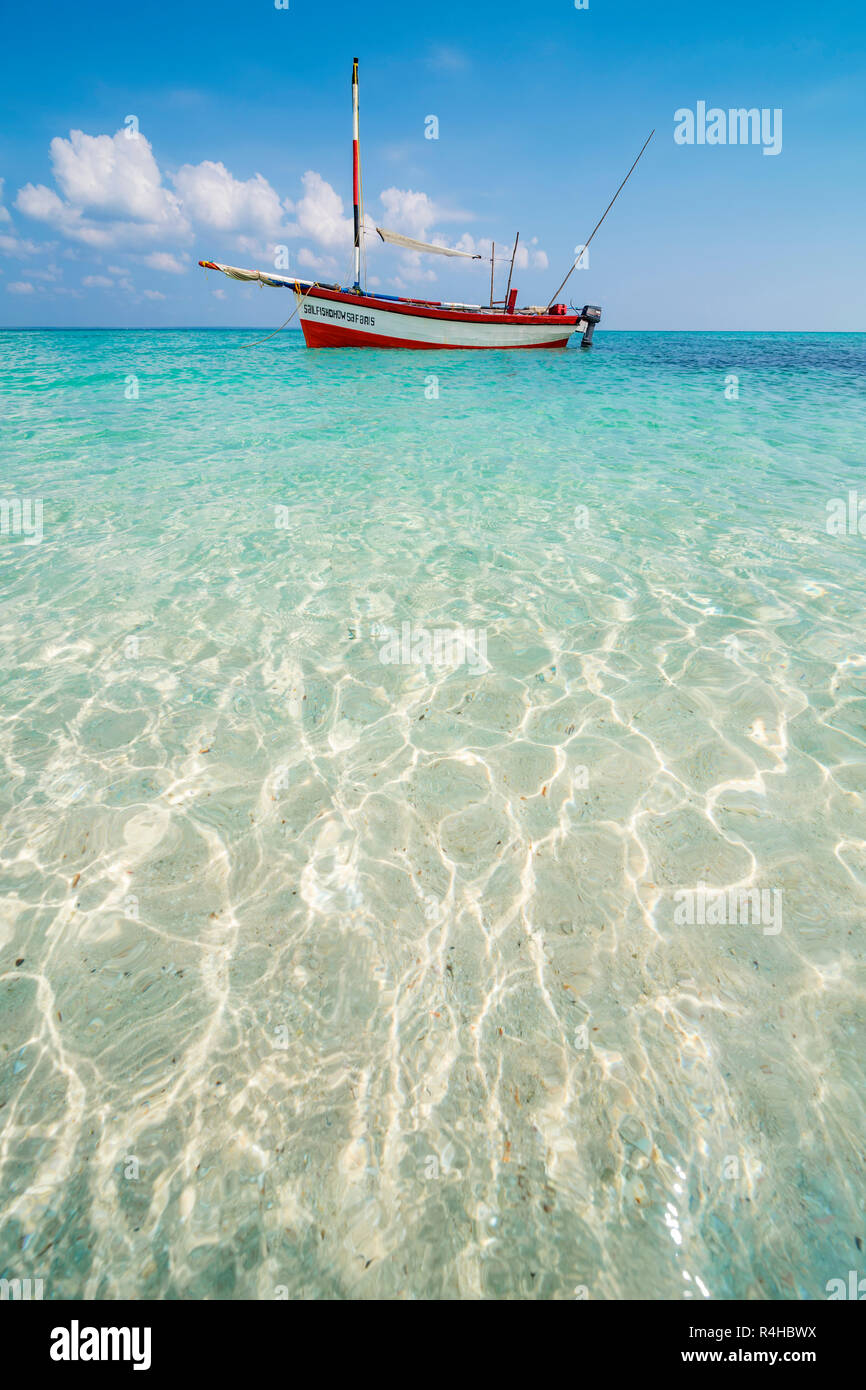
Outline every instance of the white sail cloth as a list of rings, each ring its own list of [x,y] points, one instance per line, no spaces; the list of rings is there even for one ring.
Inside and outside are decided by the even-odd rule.
[[[482,259],[481,255],[423,242],[396,232],[377,227],[376,230],[380,238],[384,241],[414,251],[439,254],[447,256],[471,259]]]

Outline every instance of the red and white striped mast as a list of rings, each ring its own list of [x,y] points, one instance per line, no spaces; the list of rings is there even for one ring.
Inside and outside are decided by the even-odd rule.
[[[353,59],[352,85],[353,113],[353,193],[354,215],[354,287],[357,292],[361,292],[360,277],[361,244],[360,189],[359,126],[359,103],[358,58]]]

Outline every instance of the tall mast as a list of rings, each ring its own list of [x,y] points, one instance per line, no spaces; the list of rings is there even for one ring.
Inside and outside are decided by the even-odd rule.
[[[519,239],[519,231],[516,235],[511,261],[506,292],[506,306],[510,294],[514,265]]]
[[[360,292],[360,170],[359,145],[359,103],[358,58],[353,59],[352,85],[353,113],[353,193],[354,215],[354,288]]]

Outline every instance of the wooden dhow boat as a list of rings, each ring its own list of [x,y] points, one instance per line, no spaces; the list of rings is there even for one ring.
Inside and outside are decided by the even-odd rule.
[[[585,305],[580,310],[555,302],[647,146],[649,138],[548,305],[517,307],[518,292],[511,283],[520,234],[511,253],[507,287],[504,300],[494,301],[495,243],[491,248],[490,302],[486,305],[446,302],[387,295],[361,288],[361,250],[364,231],[361,204],[358,59],[354,59],[352,73],[353,136],[354,282],[350,287],[204,260],[197,263],[206,270],[217,270],[234,279],[294,291],[297,300],[296,309],[307,347],[364,347],[438,350],[449,349],[529,349],[566,347],[573,336],[580,333],[582,346],[588,347],[603,311],[596,305]],[[384,242],[415,252],[482,261],[481,255],[420,240],[377,226],[374,233]]]

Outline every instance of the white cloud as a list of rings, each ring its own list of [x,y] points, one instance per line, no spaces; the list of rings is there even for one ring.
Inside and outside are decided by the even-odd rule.
[[[472,215],[438,206],[426,193],[414,190],[391,187],[381,192],[380,202],[384,211],[383,222],[389,228],[432,244],[468,252],[473,255],[480,253],[490,257],[490,242],[476,244],[470,233],[463,233],[455,244],[442,235],[432,230],[437,222],[466,220]],[[418,252],[403,250],[400,254],[401,266],[414,282],[423,281],[431,282],[437,279],[436,272],[428,267],[429,261]],[[401,279],[396,288],[406,288]],[[457,262],[463,269],[469,263]]]
[[[82,279],[82,285],[87,288],[109,288],[113,287],[113,282],[110,278],[100,275],[88,275]]]
[[[139,234],[147,234],[147,229],[139,228],[128,222],[119,222],[99,224],[84,217],[80,210],[63,202],[55,192],[43,185],[27,184],[19,191],[15,205],[21,213],[36,220],[48,222],[64,235],[94,248],[107,248],[115,245],[120,241],[128,241],[133,230]]]
[[[0,177],[0,223],[7,223],[11,221],[11,217],[8,210],[3,204],[3,197],[4,179]]]
[[[307,236],[325,246],[334,247],[351,245],[353,238],[353,221],[343,215],[343,202],[332,186],[315,171],[307,171],[303,176],[304,195],[296,204],[287,203],[286,207],[296,216],[296,226],[289,229],[292,234]]]
[[[6,287],[7,292],[21,295],[33,293],[34,289],[33,285],[27,282],[14,281],[9,283]]]
[[[546,254],[542,251],[519,245],[515,258],[515,269],[522,270],[528,269],[545,270],[549,264]],[[497,242],[496,249],[496,255],[497,265],[502,260],[510,260],[514,246],[500,246]]]
[[[315,170],[304,172],[302,196],[295,202],[282,198],[259,172],[245,180],[238,179],[219,161],[186,164],[165,181],[148,140],[141,133],[131,139],[125,128],[112,135],[91,136],[77,130],[51,141],[50,150],[56,188],[30,183],[19,189],[15,204],[21,213],[53,226],[84,251],[63,251],[64,256],[117,248],[152,270],[182,275],[189,266],[184,254],[168,249],[147,249],[155,243],[169,248],[188,241],[195,228],[211,230],[232,241],[232,259],[251,264],[270,265],[276,246],[296,237],[307,243],[297,252],[297,265],[335,279],[347,269],[327,254],[351,247],[353,226],[338,192]],[[380,197],[384,225],[442,246],[454,243],[435,230],[441,224],[472,221],[472,214],[441,206],[420,190],[389,187]],[[437,278],[417,254],[402,252],[398,264],[416,280]],[[34,255],[41,249],[33,242],[0,234],[0,251],[10,255]],[[531,243],[520,248],[517,264],[546,268],[546,255]],[[465,231],[456,242],[456,249],[489,254],[490,241],[476,241]],[[436,61],[454,70],[463,57],[442,49]],[[108,268],[123,288],[132,289],[127,272],[115,264]],[[510,253],[510,247],[496,249],[501,257]],[[92,288],[104,277],[91,276]],[[229,246],[221,254],[229,260]]]
[[[55,179],[68,203],[82,210],[117,216],[146,224],[161,224],[176,231],[180,217],[178,200],[162,183],[161,174],[148,140],[140,134],[131,139],[125,128],[114,135],[89,136],[80,131],[71,131],[69,139],[55,138],[50,146]]]
[[[411,278],[411,284],[407,284],[399,275],[390,278],[389,282],[392,286],[398,289],[411,291],[416,287],[419,280],[424,281],[435,281],[437,277],[434,271],[429,270],[420,273],[413,271]],[[376,284],[380,283],[377,279]]]
[[[304,268],[324,274],[337,275],[337,262],[332,258],[319,256],[306,247],[301,247],[298,252],[296,258],[298,265]]]
[[[167,297],[162,292],[148,289],[142,291],[145,297],[151,300],[163,300]]]
[[[272,268],[276,270],[280,268],[277,264],[277,247],[283,247],[290,235],[289,228],[282,228],[279,234],[281,239],[278,243],[274,237],[265,239],[259,236],[248,236],[240,233],[235,239],[235,244],[240,255],[242,264],[247,264],[250,260],[263,269]]]
[[[145,265],[153,269],[167,273],[180,274],[186,273],[188,265],[175,256],[166,252],[152,252],[140,258]]]
[[[545,271],[548,267],[548,257],[543,250],[536,249],[534,244],[538,238],[533,238],[529,246],[519,244],[515,260],[515,269],[524,269],[531,268]]]
[[[80,213],[64,204],[57,193],[43,185],[28,184],[19,190],[15,205],[21,213],[36,220],[49,222],[65,234],[85,241],[89,238],[82,234],[86,229]],[[97,245],[100,240],[107,241],[107,233],[100,233],[99,229],[93,228],[91,239]]]
[[[390,187],[381,192],[380,203],[384,210],[383,224],[394,230],[423,239],[430,239],[429,229],[442,222],[463,222],[473,220],[473,214],[455,209],[449,209],[435,203],[425,193],[413,190]],[[445,244],[443,238],[438,238],[440,244]]]
[[[390,228],[408,235],[420,238],[436,220],[434,204],[425,193],[391,187],[383,191],[379,198],[384,211],[384,222]]]
[[[68,140],[57,136],[49,145],[55,179],[63,196],[43,185],[27,184],[19,191],[15,206],[26,215],[55,225],[65,236],[92,246],[108,247],[132,240],[148,240],[168,236],[175,240],[191,231],[176,195],[165,187],[149,142],[142,134],[130,139],[125,129],[113,135],[90,136],[74,129]]]
[[[221,162],[204,161],[200,165],[183,165],[172,179],[186,215],[204,226],[224,232],[255,231],[264,236],[275,236],[282,224],[284,210],[277,193],[265,178],[258,173],[246,181],[237,181]]]
[[[23,240],[13,235],[0,235],[0,252],[6,255],[18,257],[24,257],[37,254],[42,248],[34,242],[29,240]]]

